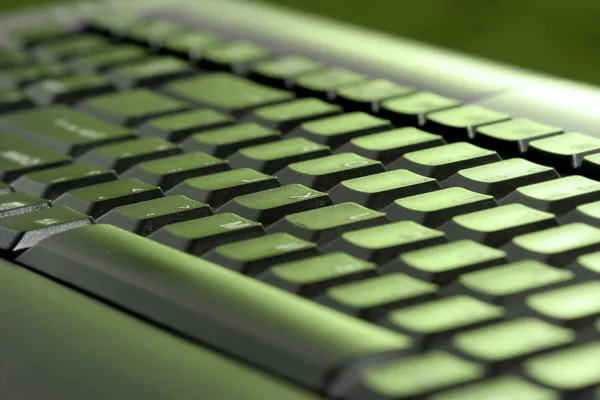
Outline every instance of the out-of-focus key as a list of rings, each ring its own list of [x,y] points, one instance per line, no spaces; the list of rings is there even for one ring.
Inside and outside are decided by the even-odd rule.
[[[103,37],[98,35],[88,34],[77,34],[49,43],[36,46],[33,50],[34,55],[43,61],[50,62],[54,62],[78,56],[93,54],[106,47],[111,43]]]
[[[54,103],[74,103],[82,99],[111,92],[115,90],[113,85],[105,76],[90,74],[85,75],[71,76],[60,78],[50,79],[46,79],[33,84],[25,88],[24,92],[37,103],[41,105],[48,105]]]
[[[438,111],[449,108],[460,106],[460,102],[454,99],[448,98],[429,92],[417,92],[410,95],[383,101],[378,114],[383,118],[390,119],[396,126],[420,126],[424,124],[428,113]]]
[[[33,65],[0,71],[0,87],[6,90],[14,90],[44,79],[53,79],[63,77],[69,75],[69,71],[66,65],[61,63],[39,63]]]
[[[26,96],[23,92],[19,91],[2,91],[0,94],[0,112],[4,114],[5,113],[10,113],[16,111],[32,108],[35,105],[33,101]]]
[[[222,39],[212,34],[201,31],[187,31],[185,32],[177,32],[166,37],[163,43],[161,51],[166,53],[175,55],[179,57],[184,57],[196,62],[201,60],[205,50],[210,46],[219,43]]]
[[[292,89],[295,83],[294,78],[301,75],[316,71],[322,68],[322,64],[302,57],[294,56],[287,56],[258,62],[253,67],[250,77],[254,80],[267,85],[282,88]]]
[[[227,42],[219,43],[210,46],[205,49],[202,55],[201,66],[208,69],[226,70],[237,74],[244,75],[248,74],[252,68],[252,64],[269,57],[270,55],[266,49],[253,43],[242,41],[231,41]]]
[[[327,68],[329,69],[319,70],[309,73],[304,74],[295,79],[294,89],[300,96],[307,97],[316,97],[321,98],[327,101],[334,101],[336,94],[336,90],[340,87],[347,84],[356,83],[366,80],[366,76],[354,72],[343,68]]]
[[[464,386],[460,388],[448,391],[445,391],[431,397],[431,400],[462,400],[466,399],[475,400],[489,400],[495,397],[513,400],[524,400],[528,399],[535,400],[559,400],[559,394],[550,389],[535,385],[521,378],[509,375],[478,383]]]
[[[117,86],[122,89],[129,89],[140,86],[149,87],[154,87],[159,86],[169,81],[190,76],[197,73],[191,65],[184,61],[171,56],[162,56],[160,57],[152,57],[122,66],[116,67],[106,73],[107,77]]]
[[[345,85],[337,89],[336,103],[340,105],[347,111],[362,111],[372,113],[378,113],[382,101],[392,98],[405,96],[413,91],[413,89],[399,85],[384,79],[376,79]]]
[[[71,64],[74,68],[83,73],[87,73],[102,72],[111,68],[139,61],[148,55],[148,51],[142,47],[130,44],[123,44],[121,45],[113,46],[97,54],[93,54],[84,56],[71,60]]]

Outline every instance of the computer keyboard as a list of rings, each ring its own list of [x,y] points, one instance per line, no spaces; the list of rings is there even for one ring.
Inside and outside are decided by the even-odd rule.
[[[0,319],[10,318],[6,348],[19,348],[15,325],[33,326],[41,335],[23,334],[22,339],[43,361],[21,364],[22,373],[48,371],[51,352],[35,341],[54,338],[74,381],[68,384],[39,381],[35,390],[7,377],[7,398],[108,398],[197,399],[205,389],[209,399],[313,400],[319,398],[347,400],[422,399],[597,399],[600,392],[600,196],[600,139],[509,114],[294,54],[280,54],[259,43],[184,26],[169,19],[107,12],[80,21],[72,27],[48,25],[14,31],[0,55],[0,239],[0,288],[11,299],[0,308]],[[139,376],[120,371],[115,357],[109,358],[106,387],[76,378],[101,371],[98,348],[81,358],[63,337],[80,320],[80,337],[74,328],[72,346],[96,346],[97,342],[126,340],[127,332],[144,332],[120,345],[124,360],[135,356],[148,382],[136,387]],[[181,376],[159,373],[160,348],[177,358]],[[66,310],[54,323],[33,308],[37,290],[51,313]],[[108,322],[92,331],[90,314]]]

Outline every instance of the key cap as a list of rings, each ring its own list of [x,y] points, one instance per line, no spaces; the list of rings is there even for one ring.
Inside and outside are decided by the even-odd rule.
[[[476,129],[475,139],[475,143],[485,148],[493,149],[504,155],[511,157],[520,157],[527,153],[530,143],[535,140],[558,135],[562,133],[562,129],[521,118],[501,122],[482,126]]]
[[[393,128],[390,122],[370,115],[362,112],[355,112],[326,118],[314,121],[304,123],[289,133],[289,137],[303,137],[315,142],[327,145],[333,148],[339,147],[353,138]]]
[[[218,157],[227,157],[238,150],[246,147],[280,140],[281,133],[273,129],[264,127],[255,123],[243,123],[216,129],[215,129],[192,135],[181,143],[182,147],[187,151],[202,151]]]
[[[322,70],[318,70],[314,72],[303,74],[295,79],[294,89],[301,97],[316,97],[331,102],[335,100],[337,89],[344,85],[361,82],[368,78],[364,75],[342,68],[329,68]]]
[[[261,281],[304,297],[314,297],[331,287],[350,282],[358,281],[376,275],[376,265],[356,258],[344,253],[337,252],[290,262],[274,266],[257,277]]]
[[[231,213],[221,213],[215,215],[193,220],[171,224],[165,226],[150,235],[150,239],[177,249],[194,255],[201,256],[208,251],[218,246],[261,236],[265,234],[262,224],[252,221]]]
[[[405,154],[415,151],[421,150],[446,144],[441,136],[428,133],[412,127],[395,129],[373,134],[353,138],[347,143],[339,148],[337,152],[353,152],[362,156],[381,161],[385,166]]]
[[[581,173],[586,176],[596,179],[600,179],[600,155],[594,154],[595,155],[584,156],[581,166]]]
[[[148,120],[138,128],[136,132],[141,136],[158,136],[175,143],[181,142],[193,133],[203,132],[212,129],[224,127],[232,124],[236,121],[234,118],[215,111],[210,109],[202,109],[187,111],[167,116]]]
[[[4,91],[0,93],[0,112],[3,114],[7,114],[13,112],[27,109],[31,108],[35,105],[32,100],[25,96],[25,94],[19,91]]]
[[[69,75],[69,71],[66,65],[61,63],[38,63],[25,67],[21,67],[5,70],[0,72],[0,87],[6,90],[14,90],[44,79],[60,78]]]
[[[424,177],[406,170],[396,170],[394,171],[384,172],[343,181],[331,189],[330,196],[334,202],[351,201],[376,210],[381,210],[396,199],[433,191],[440,189],[439,185],[435,179]]]
[[[54,23],[48,23],[41,25],[37,24],[33,26],[11,30],[6,44],[12,49],[24,49],[33,47],[33,46],[58,40],[70,35],[71,31],[68,27]]]
[[[90,31],[103,34],[115,39],[122,40],[125,35],[125,33],[132,29],[130,28],[140,22],[139,16],[126,12],[115,12],[115,10],[110,8],[103,11],[98,12],[90,16],[85,22],[85,28]]]
[[[536,400],[555,400],[559,399],[558,393],[552,390],[535,385],[523,379],[513,376],[503,376],[501,377],[479,383],[464,386],[460,388],[442,392],[430,398],[433,400],[459,400],[463,399],[478,400],[489,400],[497,397],[500,399],[523,400],[527,399]]]
[[[37,46],[32,50],[34,55],[41,60],[45,62],[55,62],[73,57],[87,55],[96,53],[105,47],[109,46],[109,42],[104,38],[100,36],[91,34],[78,34],[55,41]]]
[[[577,277],[583,280],[593,280],[598,278],[598,274],[600,274],[600,252],[595,252],[587,254],[578,257],[574,262],[569,265],[569,270],[574,272]]]
[[[356,282],[348,283],[330,288],[314,300],[319,303],[357,317],[373,321],[385,315],[389,310],[433,298],[437,290],[437,285],[423,282],[403,274],[389,274],[375,277]]]
[[[452,282],[463,274],[484,269],[505,263],[507,255],[505,251],[489,247],[470,240],[460,240],[403,253],[382,267],[382,272],[403,272],[422,280],[442,285]]]
[[[422,398],[431,393],[444,389],[449,389],[459,385],[482,379],[485,375],[485,370],[477,364],[464,360],[441,351],[435,351],[430,353],[392,360],[387,360],[382,363],[371,365],[359,372],[358,379],[350,381],[337,390],[348,400],[370,400],[413,399]]]
[[[314,243],[300,239],[287,233],[277,233],[228,244],[221,245],[208,252],[203,258],[214,263],[246,275],[256,276],[271,266],[318,255],[319,254]]]
[[[176,155],[140,163],[134,166],[121,175],[123,177],[134,177],[152,185],[159,186],[164,190],[168,190],[172,188],[185,180],[200,176],[208,175],[224,171],[231,169],[226,161],[201,152],[195,152]]]
[[[456,187],[421,194],[403,198],[397,200],[385,207],[382,211],[386,213],[390,221],[398,221],[411,220],[423,225],[434,228],[440,226],[455,216],[496,207],[497,203],[492,196],[479,194],[465,189]]]
[[[71,158],[58,153],[52,150],[42,147],[30,142],[19,138],[15,135],[9,134],[0,134],[0,180],[10,183],[22,175],[32,172],[68,164],[71,162]]]
[[[470,239],[494,247],[499,247],[505,244],[515,237],[520,235],[554,227],[558,224],[553,214],[537,210],[517,203],[518,204],[509,204],[498,207],[455,216],[440,228],[452,239]]]
[[[502,161],[496,152],[484,149],[465,142],[460,142],[407,153],[387,166],[387,170],[403,169],[407,169],[419,174],[431,177],[441,182],[449,178],[460,170],[496,162]]]
[[[244,121],[260,123],[258,124],[275,129],[285,133],[306,122],[323,118],[334,116],[342,113],[342,108],[315,98],[305,98],[286,103],[259,108],[244,117]]]
[[[422,226],[411,221],[402,221],[344,233],[324,248],[323,252],[343,252],[381,265],[390,260],[401,253],[446,242],[443,232],[431,229]]]
[[[0,51],[0,69],[5,69],[17,67],[26,65],[31,63],[32,61],[29,53],[24,51]]]
[[[321,63],[298,56],[285,56],[258,62],[252,66],[251,78],[256,81],[271,86],[281,88],[292,89],[295,83],[295,78],[301,75],[315,72],[323,67]]]
[[[115,208],[121,206],[134,203],[158,198],[163,196],[161,189],[155,186],[150,185],[133,178],[127,178],[76,189],[70,191],[57,198],[52,204],[60,206],[63,205],[96,218],[100,217]]]
[[[135,165],[145,161],[149,161],[182,153],[182,149],[178,146],[159,137],[148,137],[146,138],[134,139],[98,147],[83,155],[78,160],[84,162],[90,162],[101,167],[109,169],[113,169],[118,173],[124,172]]]
[[[502,307],[485,303],[465,295],[458,295],[444,298],[406,307],[391,311],[381,322],[385,327],[402,332],[410,336],[420,348],[427,348],[450,337],[455,333],[496,322],[504,318],[506,312]]]
[[[272,225],[268,230],[270,232],[287,232],[302,239],[312,241],[317,243],[323,245],[334,240],[341,235],[346,232],[384,224],[388,222],[384,213],[371,210],[354,203],[343,203],[312,210],[306,211],[289,215]]]
[[[193,199],[210,205],[215,210],[227,202],[236,197],[281,186],[276,178],[248,168],[241,168],[186,180],[167,192],[168,195],[181,194]]]
[[[557,169],[569,173],[575,173],[580,166],[585,156],[600,152],[600,140],[593,137],[579,133],[566,133],[561,135],[557,135],[547,138],[540,139],[532,141],[529,146],[527,157],[542,164],[551,165]]]
[[[298,184],[290,184],[245,195],[236,197],[221,207],[218,212],[230,212],[252,220],[260,222],[266,226],[271,224],[286,216],[286,215],[333,205],[327,193],[317,191]]]
[[[299,183],[321,191],[326,191],[342,181],[385,171],[381,163],[376,161],[365,158],[352,153],[343,153],[334,155],[293,163],[278,172],[277,176],[283,184]]]
[[[117,207],[107,213],[98,219],[96,223],[103,223],[113,225],[125,230],[144,236],[147,236],[166,225],[177,223],[194,219],[201,218],[212,215],[212,210],[208,205],[194,201],[181,195],[174,195]]]
[[[426,120],[423,126],[426,131],[442,135],[446,140],[454,142],[472,140],[475,136],[476,130],[479,126],[506,121],[510,119],[510,115],[494,111],[475,105],[466,105],[430,113],[426,116]]]
[[[155,49],[159,48],[166,39],[171,35],[177,34],[183,31],[185,29],[180,25],[170,21],[160,20],[149,20],[144,21],[140,21],[130,26],[126,33],[127,38],[132,41]]]
[[[72,67],[82,73],[93,73],[102,72],[112,68],[140,61],[148,55],[147,50],[140,46],[129,44],[119,44],[111,47],[97,54],[93,54],[80,57],[71,60]]]
[[[574,274],[567,270],[555,268],[534,260],[524,260],[461,275],[458,279],[444,291],[449,294],[466,294],[486,302],[503,305],[516,303],[531,294],[563,285],[573,279]]]
[[[25,214],[31,212],[38,211],[50,207],[49,201],[40,198],[31,194],[22,192],[18,192],[16,193],[4,194],[0,195],[0,219],[11,216]]]
[[[235,168],[249,167],[258,171],[270,174],[274,173],[293,163],[310,160],[331,155],[330,147],[310,141],[304,138],[290,138],[255,146],[245,147],[234,153],[228,159],[231,166]]]
[[[91,74],[73,76],[51,79],[46,79],[33,84],[25,88],[25,92],[32,100],[41,105],[48,105],[54,103],[74,103],[82,99],[111,92],[115,90],[111,82],[104,76]]]
[[[501,199],[520,187],[560,178],[558,174],[553,168],[533,163],[527,160],[518,158],[514,158],[506,160],[467,169],[463,169],[445,181],[443,186],[448,187],[456,186],[466,188],[478,192],[493,195],[496,199]]]
[[[530,311],[555,324],[576,328],[580,328],[588,325],[600,315],[600,281],[593,280],[547,291],[531,295],[525,299],[525,304]]]
[[[15,180],[13,184],[17,191],[27,192],[46,199],[53,200],[64,193],[74,189],[111,181],[116,180],[117,176],[114,171],[106,169],[100,168],[92,164],[84,163],[77,163],[69,165],[29,173],[22,176]]]
[[[226,70],[241,75],[246,75],[250,72],[252,64],[258,61],[268,58],[270,54],[265,48],[249,42],[243,41],[231,41],[220,43],[209,46],[203,51],[201,64],[204,68],[220,70]]]
[[[4,195],[12,193],[12,190],[11,186],[6,183],[0,181],[0,195]]]
[[[134,138],[130,130],[116,125],[111,124],[71,109],[63,104],[10,114],[4,117],[1,123],[3,128],[7,131],[13,131],[20,134],[34,142],[61,153],[76,156],[81,155],[95,147]]]
[[[514,238],[504,247],[513,259],[535,259],[552,265],[561,266],[565,265],[569,263],[579,256],[590,252],[600,250],[600,229],[596,228],[580,223],[573,223],[518,236]]]
[[[383,118],[389,119],[397,126],[420,126],[425,124],[427,114],[433,112],[459,106],[462,104],[457,100],[448,98],[429,92],[416,92],[408,95],[383,101],[378,114]]]
[[[185,31],[172,34],[166,37],[162,45],[162,51],[180,57],[189,58],[190,60],[197,61],[201,60],[203,53],[209,46],[213,46],[222,40],[218,37],[209,33],[201,31]]]
[[[14,256],[23,251],[33,246],[44,239],[57,233],[83,226],[93,224],[92,220],[88,216],[75,211],[67,207],[49,207],[41,210],[23,214],[11,216],[0,219],[0,253],[5,257]]]
[[[337,90],[336,103],[340,105],[347,111],[361,111],[378,114],[381,102],[388,99],[405,96],[413,92],[413,89],[399,85],[384,79],[375,79],[366,81],[344,85]]]
[[[189,108],[188,104],[182,101],[169,98],[147,89],[135,89],[129,91],[121,92],[99,96],[86,100],[79,104],[78,108],[83,111],[112,123],[132,127],[140,124],[146,120],[186,110]]]
[[[167,93],[194,103],[198,105],[212,108],[218,111],[238,117],[256,108],[294,99],[294,95],[289,92],[264,86],[247,80],[228,73],[213,73],[180,80],[167,84],[164,88]]]
[[[191,65],[184,61],[172,56],[158,56],[145,59],[122,66],[116,67],[107,72],[107,76],[115,85],[121,89],[130,89],[141,86],[150,87],[154,87],[159,86],[169,81],[177,79],[191,76],[197,73]]]
[[[600,199],[600,183],[596,181],[580,176],[569,176],[563,178],[526,186],[519,188],[501,201],[501,204],[517,203],[521,203],[538,210],[551,212],[560,217],[576,208],[579,205],[595,201]]]

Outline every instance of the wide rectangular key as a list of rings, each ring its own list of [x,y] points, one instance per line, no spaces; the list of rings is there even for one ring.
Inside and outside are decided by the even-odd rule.
[[[41,210],[50,207],[50,204],[48,200],[42,199],[29,193],[23,192],[15,192],[17,193],[4,194],[0,194],[0,219],[3,218]]]
[[[181,195],[174,195],[121,206],[115,208],[98,219],[96,223],[106,223],[143,236],[147,236],[164,226],[167,225],[204,217],[212,215],[212,210],[208,205],[194,201]]]
[[[232,117],[210,109],[195,110],[187,111],[159,118],[150,119],[136,129],[136,133],[142,136],[159,136],[165,139],[176,143],[182,141],[193,133],[197,133],[208,130],[224,127],[232,124],[236,120]]]
[[[600,139],[584,134],[572,132],[536,140],[530,142],[527,157],[532,160],[542,164],[549,165],[565,173],[574,173],[579,169],[584,157],[600,152]]]
[[[106,76],[120,89],[130,89],[141,86],[148,87],[156,87],[173,80],[188,77],[198,72],[188,63],[173,56],[155,56],[113,68],[106,72]]]
[[[96,225],[53,236],[18,259],[20,263],[77,287],[81,290],[184,335],[189,339],[219,350],[315,390],[324,389],[331,379],[354,365],[357,360],[405,350],[411,345],[406,337],[323,308],[297,297],[227,270],[214,264],[169,248],[147,239],[108,225]],[[230,321],[239,321],[234,327]]]
[[[259,107],[291,100],[295,98],[293,94],[283,90],[267,87],[228,73],[213,73],[175,81],[164,86],[164,91],[169,94],[201,106],[209,107],[222,112],[238,117],[254,109]]]
[[[364,75],[351,71],[347,69],[334,67],[303,74],[297,77],[293,85],[294,91],[303,97],[316,97],[330,102],[336,99],[336,90],[340,87],[347,84],[356,83],[368,79]]]
[[[411,88],[399,85],[384,79],[375,79],[344,85],[337,90],[335,102],[343,107],[346,111],[362,111],[376,114],[379,112],[381,102],[388,99],[405,96],[415,91]]]
[[[20,88],[32,83],[46,79],[51,79],[69,76],[69,70],[65,64],[59,63],[38,63],[33,65],[5,70],[0,72],[0,88],[7,90],[12,90]]]
[[[483,381],[479,383],[471,384],[455,389],[442,392],[431,397],[431,400],[459,400],[463,399],[478,400],[489,400],[495,397],[518,400],[524,399],[555,400],[559,398],[559,394],[550,389],[536,385],[516,376],[505,375],[498,378]]]
[[[32,49],[34,55],[44,62],[55,62],[74,57],[97,53],[104,48],[109,46],[110,42],[105,38],[101,36],[92,34],[76,34],[50,43],[39,45]]]
[[[158,198],[164,195],[160,188],[145,183],[133,178],[127,178],[72,190],[57,198],[53,203],[55,205],[63,205],[96,218],[112,210],[113,208],[129,204]]]
[[[6,131],[15,131],[34,142],[42,144],[49,148],[64,154],[78,156],[95,147],[136,137],[130,130],[117,125],[111,124],[74,110],[64,105],[56,105],[48,107],[14,113],[4,116],[0,122],[0,126]]]
[[[217,44],[223,40],[223,39],[211,33],[194,30],[173,33],[166,37],[161,46],[161,52],[171,54],[197,62],[201,59],[204,52],[208,47]]]
[[[80,72],[85,73],[103,72],[111,68],[136,62],[148,56],[148,52],[145,48],[131,44],[121,44],[112,46],[97,54],[93,54],[80,57],[71,60],[70,63],[74,68]]]
[[[114,85],[105,77],[101,75],[91,74],[86,75],[68,76],[67,77],[46,79],[32,84],[24,88],[24,92],[34,101],[42,106],[54,103],[74,103],[88,97],[91,97],[111,92],[115,90]]]
[[[427,114],[433,112],[460,106],[461,104],[459,100],[444,97],[434,93],[426,92],[416,92],[409,95],[382,101],[379,111],[379,115],[383,118],[389,119],[397,126],[420,126],[425,124]]]
[[[322,64],[318,62],[302,57],[296,56],[285,56],[258,62],[252,66],[252,70],[250,76],[255,81],[271,86],[281,88],[292,89],[295,83],[295,78],[301,75],[311,73],[323,68]]]
[[[207,47],[202,54],[200,65],[204,68],[215,70],[224,70],[241,75],[247,75],[251,70],[252,64],[262,60],[267,59],[270,55],[269,51],[261,46],[245,41],[224,41]]]

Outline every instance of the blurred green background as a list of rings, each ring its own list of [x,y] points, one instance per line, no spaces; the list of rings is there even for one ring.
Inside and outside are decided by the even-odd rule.
[[[572,0],[566,1],[546,0],[256,0],[264,2],[284,5],[380,30],[393,33],[488,58],[577,80],[600,84],[600,25],[597,20],[600,13],[600,0]],[[47,3],[53,0],[0,0],[0,7],[5,9],[38,3]]]

